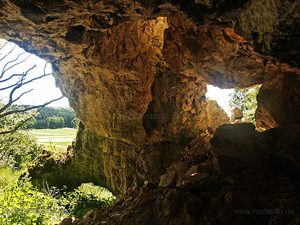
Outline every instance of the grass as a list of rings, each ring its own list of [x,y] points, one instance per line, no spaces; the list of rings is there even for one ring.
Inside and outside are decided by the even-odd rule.
[[[20,176],[23,171],[19,170],[13,170],[10,168],[0,168],[0,187],[5,184],[11,185],[11,184],[15,183],[15,182]],[[1,187],[0,189],[1,191]]]
[[[37,138],[37,142],[44,145],[47,150],[54,150],[58,151],[63,152],[67,150],[68,145],[70,145],[76,136],[77,129],[67,128],[61,128],[59,129],[34,129],[32,130],[32,134]]]
[[[95,208],[100,209],[103,205],[110,204],[114,201],[115,197],[105,188],[97,186],[92,183],[87,183],[83,184],[71,192],[66,192],[66,187],[59,189],[54,187],[50,187],[46,184],[42,190],[39,190],[34,187],[28,177],[20,178],[21,173],[27,171],[25,167],[18,170],[15,168],[6,167],[0,169],[0,225],[53,225],[60,221],[60,218],[72,217],[81,218],[88,211]],[[64,129],[53,129],[33,130],[32,133],[38,139],[39,143],[46,144],[51,144],[55,146],[63,146],[65,151],[76,135],[76,129],[62,128]]]
[[[61,217],[69,217],[82,218],[85,213],[92,209],[101,209],[102,205],[110,204],[114,201],[115,197],[105,188],[97,186],[92,183],[84,183],[72,192],[66,193],[63,188],[60,190],[54,187],[50,188],[47,186],[42,190],[37,190],[31,183],[29,179],[25,176],[21,181],[19,178],[21,171],[16,171],[8,168],[6,169],[0,168],[0,224],[11,225],[46,225],[55,224],[59,221]]]

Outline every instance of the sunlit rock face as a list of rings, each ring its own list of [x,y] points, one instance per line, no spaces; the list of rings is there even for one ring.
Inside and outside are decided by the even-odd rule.
[[[59,162],[53,158],[33,167],[30,171],[34,181],[45,179],[52,185],[74,187],[82,182],[91,182],[108,188],[115,194],[125,194],[114,205],[92,212],[81,220],[76,220],[73,224],[240,224],[299,224],[299,159],[300,87],[299,1],[269,0],[265,1],[229,0],[220,1],[182,0],[161,1],[151,0],[83,1],[34,1],[0,0],[0,37],[16,43],[28,51],[48,60],[52,65],[55,79],[63,94],[67,96],[81,121],[74,151],[67,154]],[[212,84],[221,88],[247,88],[262,84],[258,97],[258,106],[256,114],[256,126],[267,129],[264,133],[257,132],[252,124],[227,124],[219,127],[220,118],[215,111],[208,113],[210,103],[205,98],[206,84]],[[247,216],[231,213],[237,209],[276,209],[285,210],[289,208],[295,211],[286,218],[283,213],[267,216]],[[216,132],[207,132],[209,125],[216,119]]]
[[[258,102],[258,107],[255,116],[257,126],[263,128],[268,129],[276,127],[300,123],[300,117],[297,115],[300,115],[300,93],[299,95],[300,87],[300,74],[299,70],[294,69],[290,69],[284,66],[280,66],[275,69],[271,67],[270,72],[266,77],[266,81],[261,87],[257,98]]]
[[[207,111],[208,123],[208,127],[213,131],[209,131],[213,133],[219,126],[225,124],[229,124],[230,122],[230,120],[228,116],[224,110],[218,105],[217,101],[213,100],[207,100],[207,106],[206,104]]]
[[[0,4],[0,37],[16,43],[26,50],[51,62],[56,83],[69,100],[83,124],[78,136],[74,156],[62,169],[65,173],[60,182],[74,185],[89,181],[107,187],[116,194],[125,193],[131,187],[141,187],[145,181],[157,181],[172,163],[180,159],[180,153],[191,140],[208,128],[208,120],[205,96],[207,83],[224,88],[243,88],[263,84],[258,97],[257,126],[267,129],[299,122],[299,50],[298,17],[299,5],[298,1],[180,1],[83,1],[41,1],[37,0],[28,2],[2,0]],[[279,13],[285,10],[289,16],[251,16],[245,13]]]

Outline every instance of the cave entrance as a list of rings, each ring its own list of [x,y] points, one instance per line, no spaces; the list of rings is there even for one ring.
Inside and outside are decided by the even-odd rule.
[[[246,120],[244,121],[255,123],[255,113],[257,106],[257,95],[261,86],[261,85],[255,87],[242,89],[221,89],[212,85],[207,85],[207,91],[206,96],[207,100],[213,100],[217,101],[218,105],[225,111],[228,116],[232,118],[232,109],[239,108],[243,112],[243,116]],[[235,119],[230,119],[233,120]]]
[[[56,87],[55,80],[52,74],[52,69],[51,64],[35,55],[27,52],[15,44],[2,39],[0,39],[0,63],[1,75],[0,80],[1,84],[0,91],[0,99],[5,102],[9,101],[8,97],[12,88],[3,89],[17,83],[20,79],[19,74],[27,73],[26,80],[37,79],[25,85],[14,93],[15,96],[19,96],[24,92],[31,91],[25,94],[17,101],[13,104],[32,105],[40,105],[53,99],[59,98],[62,94],[59,88]],[[68,100],[65,96],[63,99],[52,103],[48,106],[70,108]],[[40,79],[37,78],[44,74],[50,74]]]
[[[218,105],[225,111],[228,116],[232,115],[231,114],[231,110],[229,106],[229,102],[230,96],[234,91],[234,89],[222,89],[218,87],[211,85],[207,85],[207,89],[206,98],[208,100],[213,100],[217,101]]]
[[[59,88],[55,87],[55,80],[52,74],[52,69],[51,64],[33,54],[28,53],[16,45],[0,38],[0,109],[4,123],[9,125],[1,127],[6,132],[20,130],[22,131],[30,129],[30,134],[37,139],[37,142],[42,145],[45,150],[64,152],[69,148],[76,136],[77,128],[79,121],[74,110],[70,108],[68,100],[66,97],[61,98],[62,94]],[[22,126],[17,125],[22,123]]]

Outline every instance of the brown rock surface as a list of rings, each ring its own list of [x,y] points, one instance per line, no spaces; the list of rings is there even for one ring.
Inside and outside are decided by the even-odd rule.
[[[255,126],[251,123],[244,123],[239,124],[233,124],[223,125],[218,128],[215,133],[213,139],[210,141],[213,146],[212,150],[216,156],[220,167],[225,174],[231,175],[241,171],[247,168],[253,164],[258,162],[267,154],[265,149],[262,148],[262,145],[259,139],[259,133],[255,131]]]
[[[226,2],[220,3],[192,1],[187,8],[185,0],[171,4],[167,2],[160,4],[154,1],[102,1],[94,2],[90,1],[78,2],[73,1],[49,2],[34,1],[29,3],[5,0],[1,1],[0,18],[0,33],[3,38],[18,44],[26,50],[48,60],[52,65],[57,84],[70,101],[85,128],[81,130],[70,168],[64,168],[65,172],[72,172],[72,179],[66,177],[59,179],[67,185],[90,181],[107,187],[115,193],[125,193],[130,186],[138,186],[146,180],[157,180],[172,162],[179,159],[180,148],[202,131],[207,129],[207,115],[205,107],[205,86],[207,82],[225,88],[234,87],[238,88],[247,87],[263,83],[265,79],[280,84],[269,86],[267,90],[280,86],[281,80],[274,72],[283,67],[273,58],[263,56],[255,52],[251,42],[264,53],[268,52],[260,48],[259,40],[252,40],[249,28],[252,21],[251,17],[228,16],[230,11],[260,9],[278,11],[283,3],[279,2],[262,6],[257,0],[250,3]],[[269,43],[279,37],[293,31],[293,26],[286,26],[286,30],[279,33],[278,23],[292,20],[285,17],[279,19],[263,20],[259,17],[259,21],[269,29],[265,30],[256,26],[257,32],[263,36],[271,56],[275,51]],[[292,110],[285,112],[285,106],[279,109],[280,117],[268,105],[272,99],[262,92],[263,99],[259,109],[262,116],[261,123],[281,124],[281,117],[290,118],[290,114],[297,115],[297,102],[291,101]],[[291,13],[299,7],[296,3],[283,6]],[[166,164],[162,166],[159,158],[163,156],[168,158]],[[273,39],[267,39],[266,31],[275,35]],[[281,75],[289,77],[289,71],[285,70]],[[283,98],[281,91],[276,89],[277,95]],[[285,55],[295,55],[290,51]],[[161,152],[167,146],[168,150]]]
[[[300,123],[300,97],[299,93],[300,87],[300,74],[299,70],[289,69],[284,66],[277,68],[270,68],[270,72],[267,77],[266,81],[261,87],[257,97],[258,102],[258,106],[256,111],[255,118],[257,127],[261,127],[266,129],[298,123]]]
[[[231,111],[231,122],[233,122],[237,119],[242,119],[243,117],[243,111],[240,109],[236,107],[232,110]]]
[[[230,122],[229,118],[225,111],[220,107],[216,101],[212,100],[208,100],[207,103],[206,107],[207,109],[208,127],[212,128],[213,132],[214,131],[221,125],[225,124],[229,124]]]
[[[138,189],[130,190],[127,195],[118,198],[113,205],[104,207],[100,210],[87,213],[84,219],[74,220],[73,225],[94,224],[108,224],[112,225],[119,224],[189,224],[255,224],[259,225],[272,224],[278,225],[285,224],[291,224],[296,225],[299,221],[299,206],[298,201],[300,197],[299,187],[300,187],[299,179],[289,178],[292,174],[283,174],[287,171],[279,171],[271,158],[252,155],[252,164],[241,170],[236,170],[234,175],[224,175],[222,171],[227,172],[227,168],[218,165],[214,153],[220,144],[224,144],[223,139],[233,143],[232,148],[238,153],[240,148],[239,144],[242,140],[235,139],[237,134],[244,131],[244,136],[250,139],[254,134],[267,154],[273,152],[274,143],[279,147],[287,136],[286,130],[276,128],[263,133],[255,132],[249,124],[238,124],[234,125],[224,125],[217,129],[216,138],[209,143],[210,135],[204,133],[192,141],[188,147],[190,153],[201,155],[206,154],[207,158],[202,158],[202,162],[198,161],[196,165],[191,165],[188,157],[184,157],[181,162],[171,166],[168,170],[176,173],[177,185],[163,188],[153,184],[148,184]],[[183,167],[183,163],[188,165],[189,169],[178,169]],[[235,157],[243,159],[244,155],[240,154]],[[254,147],[248,151],[255,152]],[[295,126],[293,132],[299,128]],[[224,132],[217,132],[223,128]],[[183,154],[188,154],[186,149]],[[229,132],[225,132],[224,126]],[[182,173],[178,171],[187,171]]]
[[[91,213],[84,220],[77,220],[74,224],[277,224],[297,224],[299,220],[298,146],[299,134],[298,130],[300,105],[299,54],[299,1],[259,0],[205,1],[194,0],[156,1],[152,0],[82,1],[32,1],[0,0],[0,36],[47,60],[52,64],[54,76],[59,87],[70,102],[82,122],[73,154],[65,160],[57,160],[52,157],[43,165],[36,165],[30,172],[39,182],[44,178],[54,185],[66,184],[70,187],[89,181],[108,188],[116,194],[128,194],[117,200],[113,206]],[[222,88],[242,88],[262,84],[258,99],[258,108],[256,113],[257,127],[270,129],[263,133],[256,132],[251,124],[224,125],[218,129],[210,144],[211,135],[203,132],[209,128],[205,96],[207,82]],[[235,214],[234,209],[267,209],[271,207],[284,210],[290,208],[298,212],[286,218],[283,214],[264,216]],[[166,172],[172,180],[165,183],[166,188],[158,187],[159,180]]]

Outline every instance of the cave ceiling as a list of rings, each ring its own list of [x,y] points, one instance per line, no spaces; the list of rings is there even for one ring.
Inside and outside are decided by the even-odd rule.
[[[185,143],[195,138],[198,133],[208,128],[205,94],[207,83],[224,88],[247,88],[263,84],[258,97],[258,107],[256,115],[257,126],[267,129],[300,122],[300,80],[299,76],[300,56],[299,28],[300,18],[300,2],[296,1],[269,0],[265,1],[229,0],[214,1],[206,0],[152,0],[82,1],[0,0],[0,37],[15,43],[28,52],[35,54],[51,63],[57,86],[67,98],[87,130],[80,135],[83,140],[78,144],[77,161],[81,161],[80,167],[92,172],[84,173],[82,168],[77,170],[80,181],[92,180],[109,188],[116,193],[124,193],[131,184],[148,179],[154,180],[164,172],[173,159],[162,168],[156,169],[155,153],[148,151],[143,157],[135,155],[137,150],[146,144],[150,146],[154,143]],[[140,163],[143,172],[137,173],[137,165],[130,167],[130,162]],[[160,115],[161,118],[145,118],[144,115]],[[180,157],[165,150],[164,154]],[[91,159],[98,163],[90,163]]]

